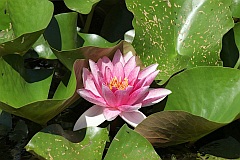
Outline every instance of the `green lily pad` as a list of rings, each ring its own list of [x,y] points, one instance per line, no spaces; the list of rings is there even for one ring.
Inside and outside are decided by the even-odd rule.
[[[171,78],[166,88],[171,90],[173,92],[168,97],[167,103],[164,111],[151,115],[136,127],[136,131],[140,133],[156,146],[163,147],[182,143],[191,141],[195,141],[215,130],[239,118],[240,116],[240,110],[239,106],[240,102],[240,87],[239,83],[240,79],[240,71],[236,69],[219,67],[197,67],[185,71]]]
[[[77,13],[67,13],[65,14],[60,14],[55,16],[56,18],[52,20],[52,21],[46,30],[44,34],[45,39],[47,40],[50,45],[53,52],[60,61],[70,70],[72,70],[73,63],[78,59],[90,59],[97,60],[101,57],[107,55],[105,56],[113,55],[117,49],[122,48],[123,42],[118,43],[118,42],[111,43],[99,36],[94,34],[89,34],[77,33],[77,23],[76,25]],[[52,32],[53,30],[56,31],[58,32]]]
[[[12,29],[13,27],[15,37],[18,37],[24,34],[31,32],[35,32],[46,28],[46,27],[50,21],[53,11],[53,4],[47,0],[36,1],[28,0],[20,0],[22,1],[14,0],[8,0],[7,3],[7,14],[8,12],[12,23]]]
[[[100,36],[95,34],[87,34],[81,33],[79,32],[78,34],[83,40],[82,48],[83,47],[91,46],[96,47],[100,47],[105,48],[112,47],[118,43],[118,41],[111,43],[106,40]]]
[[[105,160],[113,160],[111,159],[120,160],[126,159],[139,160],[143,160],[147,159],[156,160],[154,159],[159,160],[161,159],[155,151],[151,144],[143,137],[134,131],[127,127],[127,125],[123,125],[114,138],[112,142],[104,159]]]
[[[43,35],[41,35],[37,41],[33,44],[32,48],[33,48],[36,53],[37,51],[37,53],[40,58],[51,59],[57,59],[53,52],[52,51],[49,44],[48,43],[45,39]]]
[[[46,0],[39,1],[25,0],[17,1],[19,0],[8,0],[5,7],[6,11],[5,18],[6,21],[10,22],[7,29],[1,31],[0,38],[0,56],[8,54],[14,54],[12,53],[23,55],[35,42],[40,36],[49,23],[51,19],[53,12],[53,5],[50,1]],[[7,20],[7,16],[10,18]]]
[[[106,40],[100,36],[95,34],[89,34],[77,32],[77,16],[78,16],[75,12],[71,12],[69,13],[59,14],[55,16],[52,20],[45,33],[44,34],[45,37],[48,41],[52,48],[53,48],[60,51],[70,51],[78,49],[78,48],[90,46],[105,48],[112,47],[118,43],[118,42],[111,43]]]
[[[90,46],[83,47],[72,50],[64,51],[57,51],[59,50],[52,49],[57,58],[58,58],[69,70],[76,59],[87,59],[85,60],[91,59],[95,61],[104,56],[113,57],[114,53],[119,49],[123,52],[126,53],[126,51],[124,51],[124,48],[131,48],[129,43],[123,41],[116,45],[114,44],[113,43],[112,47],[107,48],[103,48]],[[89,39],[89,36],[88,37]]]
[[[238,56],[237,59],[236,57],[237,61],[235,65],[234,68],[239,68],[240,66],[240,59],[239,57],[240,53],[239,55],[240,47],[240,30],[239,32],[240,28],[240,23],[238,23],[240,22],[236,23],[233,29],[234,33],[234,37],[236,45],[238,49]]]
[[[23,60],[21,56],[12,54],[14,55],[7,55],[1,58],[0,59],[0,85],[2,86],[0,89],[1,94],[0,95],[0,109],[8,112],[12,114],[26,118],[40,124],[44,124],[58,114],[67,107],[79,98],[75,92],[78,82],[78,87],[81,87],[82,84],[80,76],[81,76],[81,70],[84,65],[84,61],[79,60],[75,63],[73,71],[67,86],[62,83],[59,85],[53,99],[48,99],[48,95],[52,79],[52,71],[44,69],[37,70],[33,70],[25,69],[23,65]],[[75,74],[79,76],[76,77],[80,80],[78,81],[76,80]]]
[[[222,65],[219,55],[221,48],[221,43],[223,35],[233,26],[232,14],[229,8],[231,4],[231,0],[218,0],[213,2],[211,1],[191,1],[179,0],[165,1],[167,0],[154,1],[126,0],[127,8],[134,14],[133,26],[136,34],[133,43],[137,53],[143,61],[146,66],[155,63],[159,64],[158,68],[160,72],[156,80],[163,80],[159,83],[163,84],[173,74],[186,68],[198,66],[209,66]]]
[[[64,0],[64,2],[68,8],[74,11],[84,14],[88,14],[91,10],[94,4],[95,4],[101,0],[87,0],[89,1],[81,0]]]
[[[230,7],[232,12],[232,16],[236,18],[240,18],[240,9],[239,11],[240,4],[240,0],[232,0],[232,3]]]
[[[43,158],[49,160],[53,159],[56,160],[69,159],[74,160],[83,159],[81,160],[89,159],[93,159],[100,160],[102,157],[103,151],[105,147],[106,141],[108,141],[108,133],[107,129],[103,128],[91,127],[74,132],[72,131],[64,131],[60,125],[53,124],[47,127],[33,136],[33,137],[25,147],[27,151],[32,153],[40,158]]]
[[[166,87],[172,91],[172,95],[169,95],[165,110],[180,110],[188,112],[195,115],[200,116],[211,121],[219,123],[229,123],[236,119],[236,118],[240,116],[240,110],[239,106],[240,102],[240,88],[239,84],[240,78],[240,70],[230,68],[218,67],[199,67],[190,69],[183,72],[171,79]]]
[[[9,25],[11,21],[9,16],[6,12],[5,14],[6,8],[6,4],[7,6],[6,0],[1,0],[0,3],[0,17],[1,21],[0,26],[0,37],[2,37],[1,32],[1,30],[5,30],[5,29],[9,28],[10,25]],[[0,40],[1,42],[1,38]]]
[[[76,12],[68,12],[70,13],[66,13],[55,15],[56,20],[58,24],[60,30],[61,40],[61,50],[68,50],[75,49],[77,46],[77,16],[78,16]]]
[[[32,33],[25,34],[13,40],[2,43],[0,43],[0,56],[3,56],[9,54],[15,54],[24,55],[28,50],[37,40],[43,32],[42,30],[40,31],[39,31]]]

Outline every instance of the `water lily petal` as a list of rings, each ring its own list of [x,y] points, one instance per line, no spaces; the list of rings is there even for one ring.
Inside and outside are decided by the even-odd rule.
[[[83,128],[94,126],[97,126],[104,122],[106,120],[103,114],[103,110],[104,108],[100,106],[96,105],[93,106],[83,113],[77,121],[74,126],[73,131],[79,130]]]
[[[106,67],[105,69],[105,73],[104,78],[106,84],[109,84],[110,82],[113,77],[112,73],[110,69],[111,68]]]
[[[103,71],[101,70],[102,68],[103,61],[102,58],[99,58],[96,64],[100,71]],[[107,58],[109,61],[111,60],[107,57]]]
[[[112,64],[115,65],[119,62],[124,66],[125,64],[125,62],[122,55],[121,51],[119,49],[115,52],[112,62]]]
[[[143,84],[144,86],[148,86],[151,85],[151,84],[154,80],[158,74],[159,72],[159,70],[152,72],[150,75],[145,78],[145,82]]]
[[[129,86],[124,90],[118,90],[114,92],[114,93],[116,97],[116,105],[119,106],[124,104],[128,104],[126,103],[128,102],[130,93],[132,92],[133,86]]]
[[[137,82],[134,88],[135,89],[136,89],[140,88],[144,86],[148,86],[152,83],[159,72],[159,70],[158,70],[156,71],[155,71],[151,73],[146,77],[142,79],[139,79],[141,80]]]
[[[134,104],[136,102],[140,102],[138,101],[144,99],[148,92],[149,88],[149,86],[145,86],[145,87],[140,88],[136,90],[132,93],[131,93],[128,101],[127,104],[130,105]]]
[[[132,112],[122,112],[120,115],[121,118],[129,124],[134,127],[135,127],[145,119],[146,117],[142,112],[138,111],[134,111]]]
[[[108,68],[112,71],[113,69],[113,65],[111,61],[108,57],[103,57],[99,63],[97,63],[98,66],[103,75],[105,75],[105,69]],[[100,63],[101,62],[103,63]]]
[[[107,121],[111,121],[115,119],[115,118],[122,112],[114,108],[106,108],[108,107],[104,108],[103,113],[104,116]]]
[[[124,105],[118,106],[118,109],[122,111],[123,112],[131,112],[136,111],[141,108],[142,104],[140,102],[139,104],[131,105]]]
[[[143,101],[138,101],[141,102],[143,106],[141,107],[144,107],[152,105],[157,103],[164,99],[166,96],[172,93],[170,90],[162,88],[157,88],[159,89],[153,89],[149,90],[149,93],[148,94]]]
[[[86,78],[92,78],[93,77],[91,73],[87,68],[83,68],[82,78],[83,80],[84,88],[86,84],[85,85],[85,81],[88,79]]]
[[[132,85],[132,87],[135,83],[138,77],[138,74],[140,70],[140,67],[138,66],[139,67],[135,67],[131,72],[128,77],[128,81],[129,85]]]
[[[117,77],[118,80],[123,80],[125,78],[124,69],[122,63],[119,62],[115,64],[113,69],[113,73],[112,74]]]
[[[96,82],[98,83],[98,80],[97,73],[99,70],[99,69],[95,62],[90,59],[89,60],[89,65],[93,76]]]
[[[88,79],[85,80],[85,88],[86,90],[90,90],[93,94],[100,97],[102,95],[99,94],[99,90],[97,89],[96,84],[95,84],[93,79],[88,78]]]
[[[100,88],[101,90],[102,88],[102,84],[105,84],[106,82],[104,77],[102,73],[103,72],[98,71],[97,75],[98,73],[98,81],[99,83],[98,84]]]
[[[158,64],[153,64],[149,66],[140,71],[139,74],[138,78],[140,79],[147,78],[145,77],[149,76],[149,74],[155,71],[156,71]]]
[[[128,51],[124,57],[124,60],[126,64],[130,58],[134,56],[133,55],[132,51],[129,51],[129,53]]]
[[[101,106],[106,106],[106,104],[105,100],[101,97],[97,96],[90,91],[91,90],[82,89],[78,89],[77,92],[81,97],[90,102]]]
[[[137,57],[134,56],[132,57],[131,57],[127,63],[126,63],[124,67],[125,77],[128,77],[131,72],[136,66],[136,59],[135,58]]]
[[[103,97],[108,105],[108,106],[113,107],[116,105],[116,98],[114,94],[109,88],[110,87],[105,86],[107,85],[102,85],[102,93]]]
[[[106,120],[111,121],[119,115],[121,118],[134,127],[135,127],[147,117],[141,112],[137,110],[142,107],[151,105],[157,103],[171,93],[169,90],[160,88],[156,89],[149,89],[151,83],[152,83],[159,72],[159,70],[156,70],[158,65],[154,64],[140,71],[140,67],[136,63],[136,58],[132,52],[128,52],[124,57],[119,49],[117,50],[114,56],[112,61],[107,57],[100,58],[96,64],[93,60],[89,60],[89,64],[91,72],[87,69],[83,69],[83,79],[84,89],[78,89],[77,92],[85,99],[95,104],[97,104],[89,109],[79,118],[74,127],[74,131],[88,126],[96,126],[100,124]]]

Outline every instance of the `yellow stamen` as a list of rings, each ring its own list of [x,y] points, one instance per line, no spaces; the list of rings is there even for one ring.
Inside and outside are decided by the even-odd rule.
[[[119,90],[125,90],[123,89],[127,88],[128,84],[128,80],[129,79],[125,78],[124,79],[122,82],[121,77],[119,81],[116,76],[113,78],[112,78],[108,86],[110,86],[108,87],[112,90],[113,87],[117,88]]]

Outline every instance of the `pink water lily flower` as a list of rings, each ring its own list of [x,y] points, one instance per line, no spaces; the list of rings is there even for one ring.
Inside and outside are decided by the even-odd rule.
[[[171,91],[167,89],[161,88],[154,89],[149,87],[159,72],[159,70],[156,70],[158,65],[156,64],[151,65],[141,71],[140,68],[136,63],[136,57],[131,53],[133,52],[128,52],[124,57],[119,50],[115,54],[112,61],[107,57],[100,58],[96,64],[93,60],[89,60],[89,64],[91,71],[86,68],[83,69],[83,80],[84,88],[77,90],[81,97],[94,104],[93,106],[83,113],[77,121],[75,125],[73,130],[78,130],[86,127],[93,126],[97,126],[104,122],[105,120],[110,121],[114,120],[118,115],[129,124],[134,127],[135,127],[147,117],[143,113],[139,111],[140,108],[152,105],[159,102],[165,98]]]

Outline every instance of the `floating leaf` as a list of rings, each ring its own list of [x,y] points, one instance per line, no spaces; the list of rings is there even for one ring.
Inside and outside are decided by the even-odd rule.
[[[90,59],[97,60],[101,57],[107,55],[105,56],[113,55],[117,49],[122,48],[124,42],[117,44],[119,42],[111,43],[99,36],[94,34],[89,34],[77,33],[76,28],[77,28],[76,21],[77,15],[74,13],[69,13],[65,14],[60,14],[56,16],[56,19],[52,19],[52,21],[46,30],[44,36],[52,48],[52,50],[58,59],[70,70],[71,70],[74,63],[76,59]],[[51,32],[54,30],[56,32]]]
[[[82,85],[81,74],[81,70],[84,65],[84,61],[80,60],[75,63],[73,71],[67,86],[61,83],[58,88],[55,94],[53,99],[48,99],[48,95],[52,78],[52,71],[44,69],[37,70],[33,70],[25,69],[23,65],[23,60],[21,56],[17,55],[6,55],[0,59],[0,85],[2,86],[0,89],[0,93],[5,93],[0,95],[0,108],[12,114],[26,118],[40,124],[44,124],[63,110],[79,98],[75,92],[78,83],[79,89]],[[78,81],[76,81],[75,75],[77,75]]]
[[[53,50],[54,53],[61,62],[62,62],[69,70],[76,59],[91,59],[95,61],[104,56],[113,57],[113,56],[117,49],[119,49],[125,53],[124,48],[131,48],[129,43],[123,41],[116,45],[112,43],[112,47],[106,48],[89,46],[78,48],[73,50],[63,51],[58,51],[54,49]],[[134,52],[136,51],[131,50]],[[95,41],[91,42],[94,43],[94,42]]]
[[[219,54],[222,46],[221,45],[222,37],[233,25],[232,15],[229,8],[231,4],[231,0],[222,0],[212,1],[200,0],[196,1],[174,0],[149,1],[127,0],[126,2],[129,9],[134,15],[133,25],[136,33],[133,43],[137,53],[143,61],[146,66],[155,63],[159,64],[158,68],[160,72],[156,80],[163,80],[159,83],[164,83],[173,74],[185,68],[189,67],[209,65],[221,65]]]
[[[18,37],[24,34],[31,32],[35,32],[46,28],[51,18],[53,10],[53,4],[50,2],[46,0],[37,1],[27,0],[20,0],[22,1],[14,0],[8,0],[7,3],[7,14],[8,12],[12,22],[12,29],[13,27],[15,37]]]
[[[188,112],[195,115],[200,116],[214,122],[221,123],[229,123],[239,117],[240,110],[239,106],[240,102],[240,84],[239,86],[240,78],[240,71],[236,69],[220,67],[199,67],[190,69],[183,72],[171,79],[166,87],[172,91],[172,94],[168,98],[165,110],[180,110]]]
[[[139,160],[144,160],[146,159],[157,160],[161,159],[155,151],[151,144],[143,137],[134,131],[127,127],[127,125],[124,125],[118,132],[116,136],[114,138],[112,142],[104,159],[105,160],[113,160],[111,159],[120,160],[126,159]]]
[[[154,146],[159,147],[165,147],[179,144],[187,142],[195,141],[206,135],[211,132],[223,126],[224,124],[215,123],[207,120],[201,117],[193,115],[189,113],[181,111],[161,111],[163,112],[158,112],[153,114],[148,117],[134,129],[134,130],[142,135],[151,142]]]
[[[111,43],[106,40],[100,36],[95,34],[90,34],[78,33],[81,38],[82,38],[83,42],[82,47],[92,46],[96,47],[100,47],[105,48],[112,47],[118,43],[116,42]]]
[[[41,35],[38,40],[34,43],[32,47],[33,47],[33,49],[37,52],[39,57],[41,58],[50,59],[57,59],[53,52],[52,51],[48,43],[43,36],[44,35]]]
[[[234,33],[235,42],[239,52],[240,50],[240,30],[239,32],[240,28],[240,22],[236,23],[233,29]],[[238,55],[236,59],[237,59],[237,61],[234,67],[237,68],[239,68],[240,66],[240,56],[239,58],[240,55],[238,51]],[[232,53],[234,51],[233,49]]]
[[[240,117],[240,110],[239,106],[240,102],[240,71],[236,69],[219,67],[197,67],[185,71],[171,78],[166,88],[172,91],[172,94],[168,96],[167,105],[166,103],[165,111],[153,114],[146,119],[136,127],[136,131],[140,133],[149,140],[156,146],[163,147],[191,141],[195,141],[209,133],[231,122]]]
[[[232,12],[232,16],[236,18],[240,18],[240,9],[239,11],[240,4],[240,0],[232,0],[232,3],[230,7]]]
[[[5,13],[6,9],[6,0],[1,0],[0,3],[0,17],[1,21],[0,25],[0,42],[2,38],[1,37],[2,37],[1,32],[1,30],[4,30],[8,28],[9,26],[11,21],[9,15]]]
[[[46,0],[37,1],[27,0],[20,0],[22,1],[14,0],[8,0],[6,4],[6,12],[5,16],[9,16],[10,20],[9,27],[1,31],[0,38],[0,56],[16,53],[22,55],[29,49],[40,36],[50,21],[53,13],[53,5],[50,1]]]
[[[68,50],[75,49],[77,46],[77,16],[78,16],[76,12],[68,12],[70,13],[66,13],[55,15],[56,20],[58,24],[60,30],[61,40],[61,50]]]
[[[91,10],[94,4],[95,4],[101,0],[86,0],[88,1],[84,0],[64,0],[65,3],[67,7],[74,11],[84,14],[88,14]]]
[[[26,150],[42,158],[49,160],[53,159],[56,160],[69,159],[74,160],[83,159],[81,160],[89,159],[93,159],[100,160],[102,157],[103,151],[105,147],[106,142],[108,139],[108,131],[104,128],[105,129],[95,127],[91,127],[74,132],[72,131],[64,131],[60,125],[51,125],[34,135],[33,137],[26,146]]]

